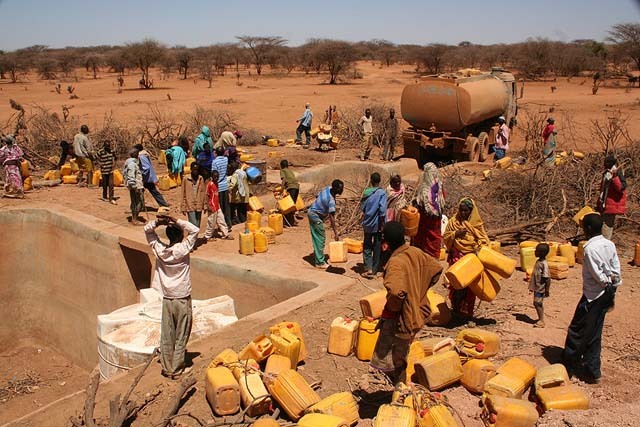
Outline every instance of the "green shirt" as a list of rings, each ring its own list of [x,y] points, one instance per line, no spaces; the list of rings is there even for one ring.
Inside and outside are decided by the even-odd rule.
[[[299,189],[299,183],[296,177],[294,172],[287,168],[280,170],[280,176],[284,183],[285,189]]]

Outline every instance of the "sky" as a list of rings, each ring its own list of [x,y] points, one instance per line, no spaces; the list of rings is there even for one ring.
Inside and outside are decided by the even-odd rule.
[[[456,44],[464,40],[479,44],[510,43],[523,41],[530,37],[541,37],[562,41],[588,38],[603,41],[612,25],[625,22],[640,22],[640,0],[529,0],[525,1],[433,0],[323,0],[311,2],[307,0],[154,0],[0,0],[0,49],[8,51],[41,43],[54,48],[69,46],[113,45],[153,38],[170,46],[179,45],[194,47],[224,42],[234,42],[237,35],[275,35],[284,37],[292,47],[301,44],[310,38],[328,38],[352,41],[384,39],[397,43],[421,44],[438,43]]]

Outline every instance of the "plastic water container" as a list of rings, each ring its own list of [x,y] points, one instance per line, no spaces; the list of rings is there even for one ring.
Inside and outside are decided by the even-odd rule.
[[[258,231],[260,227],[260,225],[258,222],[252,221],[247,220],[245,224],[245,230],[247,230],[252,233]]]
[[[277,375],[284,371],[292,369],[291,362],[291,358],[281,355],[277,354],[273,354],[268,357],[264,371],[266,375],[267,374]]]
[[[494,166],[498,169],[506,169],[510,167],[513,163],[513,162],[512,158],[507,156],[508,157],[504,157],[501,159],[496,161]]]
[[[240,352],[238,356],[240,360],[255,359],[258,363],[264,360],[268,357],[274,352],[274,348],[272,343],[270,339],[264,335],[260,335],[255,338]]]
[[[262,253],[267,252],[268,248],[268,243],[266,235],[258,232],[254,233],[253,232],[254,242],[254,249],[255,253]]]
[[[520,247],[520,264],[521,270],[529,274],[531,274],[533,270],[536,261],[535,252],[535,247]]]
[[[425,353],[423,345],[420,341],[415,341],[411,343],[408,354],[407,359],[406,377],[408,382],[414,376],[415,370],[415,363],[423,359],[427,356]]]
[[[415,375],[418,383],[433,391],[442,389],[458,381],[463,376],[462,367],[460,359],[458,355],[455,351],[448,351],[442,353],[429,356],[415,363]]]
[[[468,287],[481,301],[490,302],[494,300],[501,289],[499,283],[501,276],[497,273],[493,271],[485,269],[481,274],[479,278]]]
[[[301,328],[298,322],[290,321],[284,321],[270,327],[270,333],[278,335],[281,329],[284,329],[296,336],[300,341],[300,350],[299,361],[303,361],[307,356],[307,352]]]
[[[563,364],[558,363],[556,364],[549,365],[539,368],[537,371],[536,376],[534,381],[535,389],[558,387],[571,384],[566,368]]]
[[[257,167],[251,166],[245,170],[245,171],[248,181],[252,184],[256,184],[260,182],[262,178],[262,173]]]
[[[343,419],[341,417],[330,415],[318,413],[311,413],[305,415],[301,418],[296,425],[299,427],[348,427],[349,424]]]
[[[271,138],[266,141],[268,147],[276,147],[280,144],[279,143],[278,139]]]
[[[251,161],[255,159],[255,156],[252,154],[241,154],[240,157],[240,161],[242,162],[246,162]]]
[[[521,379],[503,374],[499,374],[489,379],[485,384],[484,393],[488,395],[494,395],[517,399],[521,398],[527,386]]]
[[[446,337],[434,337],[425,339],[419,341],[422,346],[424,351],[425,357],[435,354],[442,353],[448,351],[455,350],[455,342],[452,338]]]
[[[537,241],[528,240],[521,242],[519,245],[520,249],[525,248],[534,248],[540,243]]]
[[[567,267],[569,266],[569,262],[568,258],[563,256],[556,255],[554,256],[548,257],[547,260],[549,262],[553,262],[567,265]]]
[[[168,175],[162,175],[158,177],[158,188],[162,191],[167,191],[171,189],[171,181]]]
[[[362,361],[371,361],[379,335],[380,331],[375,329],[379,321],[370,317],[362,319],[359,323],[357,339],[356,358]]]
[[[445,276],[453,288],[458,290],[465,288],[479,278],[484,268],[483,264],[475,254],[471,253],[464,256],[455,263],[445,272]]]
[[[262,226],[262,215],[260,212],[251,210],[253,211],[247,211],[247,222],[254,222],[258,224],[258,228]]]
[[[588,242],[586,241],[580,241],[578,245],[578,249],[576,253],[576,261],[578,264],[582,264],[584,256],[584,245]]]
[[[555,256],[558,254],[558,250],[560,245],[560,243],[556,242],[544,242],[548,244],[549,248],[549,252],[546,258],[548,260],[550,257]]]
[[[258,212],[263,210],[264,206],[260,200],[257,196],[251,196],[249,199],[249,207],[251,211]]]
[[[62,177],[62,180],[63,184],[77,184],[78,182],[77,175],[66,175]]]
[[[210,363],[208,367],[210,368],[220,366],[231,364],[238,361],[238,355],[233,349],[227,348],[222,351],[217,355],[214,358]]]
[[[306,409],[320,401],[320,397],[300,374],[294,370],[289,370],[283,372],[275,378],[275,380],[267,386],[272,396],[292,420],[297,421],[302,415]]]
[[[278,213],[268,214],[268,226],[273,229],[276,235],[279,235],[283,233],[283,218],[282,214]]]
[[[363,241],[361,240],[350,238],[344,238],[343,240],[347,245],[347,249],[349,253],[352,253],[359,254],[363,252]]]
[[[485,359],[496,355],[500,350],[500,338],[496,333],[478,328],[468,328],[459,332],[456,338],[456,344],[460,352],[470,357],[481,359]]]
[[[490,241],[489,246],[489,248],[499,253],[501,253],[501,242],[497,241]]]
[[[356,338],[359,322],[353,320],[349,318],[338,317],[331,322],[327,351],[329,353],[341,356],[348,356],[353,350],[356,340]]]
[[[92,185],[97,186],[99,186],[101,181],[102,176],[100,171],[98,170],[99,171],[94,171],[92,175]]]
[[[230,365],[230,369],[234,378],[239,381],[241,377],[247,374],[260,371],[260,365],[253,359],[248,359],[244,360],[235,362],[231,367]]]
[[[288,196],[281,198],[278,202],[278,209],[279,209],[281,213],[285,215],[296,211],[296,207],[295,203],[290,195],[286,195]]]
[[[535,366],[524,360],[518,357],[512,357],[497,369],[497,373],[506,375],[517,378],[524,382],[527,387],[529,386],[534,379],[536,374],[536,370]]]
[[[585,206],[579,210],[574,216],[572,219],[577,225],[582,226],[582,221],[585,215],[595,212],[594,211],[590,206]]]
[[[445,261],[447,258],[447,252],[446,248],[441,248],[440,253],[439,260],[441,261]]]
[[[413,408],[401,405],[389,404],[384,404],[379,407],[377,414],[373,421],[373,427],[415,427],[416,421],[416,414]]]
[[[417,234],[420,216],[419,212],[414,206],[409,206],[409,207],[402,209],[400,213],[400,221],[405,228],[405,235],[412,237]]]
[[[499,252],[493,250],[486,246],[482,246],[477,255],[485,268],[496,272],[505,278],[509,278],[515,270],[517,261],[504,255]]]
[[[323,399],[306,410],[307,413],[318,413],[340,417],[342,419],[349,425],[354,425],[358,423],[359,419],[359,410],[358,405],[352,393],[348,392],[340,392],[331,395]]]
[[[584,410],[589,409],[589,400],[585,393],[577,386],[572,384],[549,388],[541,388],[536,391],[536,396],[545,412],[551,409],[558,410]]]
[[[274,230],[270,227],[260,227],[260,229],[255,233],[258,233],[263,234],[266,238],[269,245],[277,243],[276,242],[276,235]]]
[[[481,414],[481,418],[486,427],[534,427],[538,419],[538,413],[533,403],[523,400],[490,395],[483,398],[483,408]]]
[[[347,257],[348,251],[346,242],[342,241],[334,241],[329,243],[329,259],[330,263],[340,263],[347,262]]]
[[[124,179],[122,173],[120,172],[121,171],[117,169],[113,171],[113,174],[114,186],[119,187],[124,186]]]
[[[576,262],[575,257],[575,253],[574,249],[572,245],[568,243],[564,243],[566,244],[561,244],[559,247],[559,252],[560,256],[565,257],[569,266],[570,267],[574,267]]]
[[[237,413],[240,409],[240,398],[239,385],[229,369],[225,367],[219,366],[206,369],[205,385],[206,397],[214,413],[219,416],[231,415]]]
[[[22,160],[20,163],[20,169],[22,178],[26,178],[30,176],[29,167],[29,162],[26,160]]]
[[[375,318],[379,318],[382,314],[382,312],[386,303],[387,292],[386,289],[381,290],[363,297],[359,301],[359,303],[363,317],[366,318],[370,317]]]
[[[263,382],[260,374],[256,372],[251,372],[238,378],[239,388],[242,405],[246,410],[247,416],[254,417],[269,413],[272,405],[272,400]]]
[[[277,334],[271,334],[270,337],[274,347],[274,354],[278,354],[289,358],[291,362],[291,368],[295,370],[299,362],[300,349],[301,343],[299,338],[292,333],[285,329],[283,329]]]
[[[444,405],[434,405],[420,412],[420,417],[418,421],[418,427],[459,427],[458,423],[449,409]]]
[[[30,191],[33,189],[33,185],[32,178],[33,177],[29,176],[25,178],[23,182],[23,191]]]
[[[427,292],[427,301],[430,313],[426,323],[430,325],[441,326],[447,325],[450,321],[452,317],[450,308],[448,306],[444,297],[436,292],[432,287]]]
[[[483,359],[471,359],[464,364],[462,368],[463,370],[463,375],[461,379],[462,385],[468,390],[473,393],[481,393],[484,391],[485,383],[496,375],[496,369],[494,365],[491,361]]]
[[[64,164],[60,169],[60,172],[61,176],[68,176],[72,174],[72,170],[71,165],[67,163],[68,164]]]
[[[60,180],[62,175],[61,176],[61,172],[58,170],[50,170],[45,173],[44,178],[46,180]]]
[[[298,195],[296,202],[296,209],[297,211],[301,211],[305,208],[305,204],[304,201],[300,195]]]
[[[239,233],[239,250],[240,254],[247,255],[251,255],[255,253],[254,246],[254,238],[253,233]]]

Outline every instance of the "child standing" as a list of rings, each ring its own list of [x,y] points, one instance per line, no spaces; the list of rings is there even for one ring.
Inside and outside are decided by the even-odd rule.
[[[115,166],[115,162],[116,158],[114,153],[112,151],[110,141],[105,141],[102,148],[97,153],[97,157],[100,167],[102,186],[102,201],[107,201],[114,205],[117,204],[114,197],[114,186],[113,173]]]
[[[545,259],[549,252],[549,246],[545,243],[541,243],[536,246],[535,255],[538,259],[535,264],[531,276],[529,287],[529,291],[533,292],[534,300],[532,301],[538,315],[538,320],[534,325],[534,327],[545,328],[543,302],[544,298],[549,297],[550,279],[550,275],[548,263]]]
[[[207,227],[205,233],[205,239],[211,239],[215,240],[213,233],[217,228],[221,237],[228,240],[233,240],[233,237],[229,235],[229,232],[220,206],[219,199],[218,182],[219,176],[218,171],[214,170],[211,173],[211,178],[208,182],[206,188],[207,202],[209,213],[207,221]]]
[[[191,173],[182,180],[182,194],[181,209],[182,213],[186,215],[190,223],[200,228],[201,214],[205,207],[206,189],[204,179],[199,173],[198,165],[194,162],[191,166]]]
[[[281,168],[280,175],[283,188],[284,188],[291,197],[294,203],[296,203],[298,198],[299,192],[299,183],[297,178],[294,172],[289,169],[289,165],[288,160],[284,159],[279,163]],[[289,226],[296,226],[295,215],[295,211],[284,216],[286,221]]]

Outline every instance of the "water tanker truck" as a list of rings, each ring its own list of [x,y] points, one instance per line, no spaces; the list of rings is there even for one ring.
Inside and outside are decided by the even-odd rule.
[[[411,126],[402,134],[405,157],[415,158],[421,168],[428,161],[439,160],[484,161],[490,157],[490,148],[494,144],[498,126],[498,118],[503,115],[508,126],[512,127],[516,121],[517,108],[516,97],[516,81],[513,74],[495,67],[490,73],[482,73],[466,77],[454,75],[423,76],[418,83],[408,85],[404,88],[401,99],[401,115]]]

